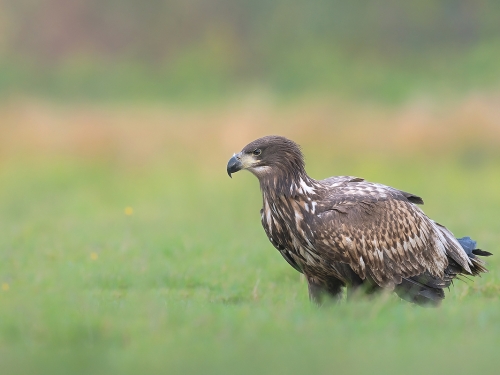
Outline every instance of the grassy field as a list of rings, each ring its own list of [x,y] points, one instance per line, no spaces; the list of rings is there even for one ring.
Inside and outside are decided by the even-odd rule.
[[[221,108],[185,111],[161,108],[60,107],[38,102],[9,102],[0,107],[0,374],[129,374],[164,373],[243,374],[270,373],[351,374],[494,373],[500,365],[499,251],[500,235],[500,138],[498,105],[495,97],[473,97],[447,107],[432,108],[420,103],[396,109],[306,103],[289,109],[257,101]],[[225,174],[226,163],[232,153],[257,136],[271,133],[284,133],[303,145],[309,173],[317,179],[340,174],[356,175],[394,186],[424,197],[426,214],[448,226],[457,236],[469,235],[495,256],[488,259],[490,273],[473,281],[457,282],[439,309],[417,308],[391,295],[318,308],[308,303],[306,282],[286,263],[268,241],[260,224],[261,197],[256,179],[248,173],[236,174],[232,180]]]
[[[241,45],[236,41],[229,42],[225,37],[211,41],[207,47],[197,46],[179,54],[170,61],[158,64],[109,61],[105,59],[70,59],[66,62],[52,66],[33,60],[0,58],[0,99],[26,94],[48,97],[58,101],[73,103],[84,100],[96,103],[114,103],[118,102],[143,103],[168,101],[180,105],[198,105],[211,106],[246,95],[248,91],[263,92],[278,96],[284,101],[300,100],[313,94],[332,95],[349,100],[362,100],[398,106],[423,95],[438,97],[446,96],[457,98],[475,91],[497,91],[500,86],[500,53],[498,48],[500,37],[468,48],[458,53],[445,47],[436,47],[434,51],[416,51],[407,57],[377,49],[377,45],[371,46],[378,54],[357,55],[344,49],[332,47],[332,35],[322,42],[309,40],[297,44],[295,40],[283,49],[283,41],[266,48],[267,52],[247,52],[244,56],[237,57]]]

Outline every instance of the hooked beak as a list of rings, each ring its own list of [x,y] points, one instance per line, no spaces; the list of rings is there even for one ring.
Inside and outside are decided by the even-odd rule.
[[[227,165],[227,172],[230,178],[231,176],[232,178],[231,174],[236,172],[244,168],[243,164],[242,163],[239,158],[239,154],[234,154],[229,161]]]

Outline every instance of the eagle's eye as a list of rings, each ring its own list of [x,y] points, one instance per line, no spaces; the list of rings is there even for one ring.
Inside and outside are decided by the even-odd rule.
[[[255,156],[259,156],[261,153],[262,152],[261,149],[256,149],[251,153]]]

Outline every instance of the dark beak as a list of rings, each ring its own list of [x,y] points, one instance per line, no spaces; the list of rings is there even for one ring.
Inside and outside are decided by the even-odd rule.
[[[244,167],[243,166],[239,159],[238,159],[235,154],[229,161],[227,165],[227,172],[230,178],[231,176],[232,178],[231,174],[236,172],[242,169]]]

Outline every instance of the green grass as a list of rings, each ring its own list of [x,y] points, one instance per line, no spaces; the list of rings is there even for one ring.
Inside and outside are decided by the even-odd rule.
[[[424,196],[424,211],[459,235],[471,235],[481,246],[497,255],[488,259],[490,273],[472,282],[457,282],[439,309],[417,308],[391,295],[318,308],[308,302],[306,284],[269,243],[259,223],[260,195],[256,179],[249,174],[237,174],[231,181],[224,172],[225,164],[214,170],[165,166],[139,168],[67,158],[60,158],[5,162],[0,168],[0,282],[4,290],[0,290],[0,374],[100,374],[193,373],[214,374],[269,373],[352,374],[493,373],[500,364],[497,351],[500,344],[499,261],[500,164],[491,160],[473,169],[456,161],[436,163],[372,160],[367,164],[320,164],[320,157],[307,159],[314,177],[348,173],[366,177]],[[123,212],[128,205],[134,209],[132,216]]]
[[[104,61],[98,58],[76,58],[54,65],[38,63],[34,60],[0,56],[0,99],[19,96],[45,97],[65,102],[120,103],[133,103],[166,102],[181,105],[211,106],[244,97],[250,92],[270,94],[280,100],[287,102],[324,94],[348,100],[356,100],[397,105],[420,97],[456,98],[478,91],[498,91],[500,84],[500,56],[498,39],[486,40],[457,52],[450,48],[416,52],[408,55],[365,54],[353,55],[344,48],[336,47],[328,37],[325,41],[308,40],[295,44],[292,49],[288,44],[279,43],[279,47],[269,46],[267,52],[253,57],[252,64],[257,66],[251,69],[244,64],[235,62],[231,46],[221,50],[214,50],[202,45],[189,48],[164,63],[150,64],[143,61]]]

